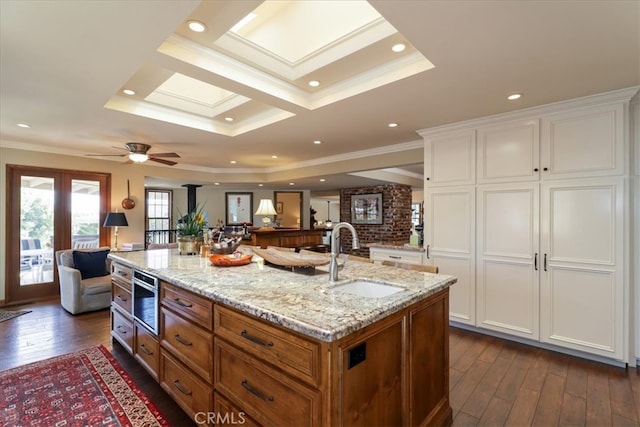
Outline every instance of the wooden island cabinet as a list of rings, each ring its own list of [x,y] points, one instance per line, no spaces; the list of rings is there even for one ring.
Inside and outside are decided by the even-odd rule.
[[[261,269],[254,264],[232,269],[213,267],[199,272],[209,278],[171,279],[172,272],[145,267],[145,273],[159,276],[159,354],[158,381],[171,397],[199,424],[242,423],[246,425],[308,426],[447,425],[453,420],[449,400],[448,337],[448,303],[449,287],[456,278],[406,271],[390,273],[407,285],[406,296],[384,297],[389,303],[339,294],[325,284],[326,275],[306,276],[274,269]],[[320,299],[334,306],[323,308],[332,312],[333,323],[325,325],[311,321],[311,316],[294,316],[299,310],[276,296],[260,310],[250,309],[234,299],[246,292],[246,305],[266,297],[250,295],[261,282],[260,292],[275,294],[279,288],[290,295],[294,288],[287,289],[287,280],[305,283],[294,299],[300,304],[306,299],[318,298],[315,309],[321,308]],[[387,267],[352,262],[340,274],[360,276],[366,273],[379,277]],[[201,265],[199,257],[169,255],[184,268],[185,262]],[[248,282],[231,285],[225,280],[245,274]],[[148,259],[138,264],[127,259],[127,265],[134,269],[151,264]],[[342,320],[335,319],[339,311],[344,311]],[[373,307],[384,314],[371,312]]]

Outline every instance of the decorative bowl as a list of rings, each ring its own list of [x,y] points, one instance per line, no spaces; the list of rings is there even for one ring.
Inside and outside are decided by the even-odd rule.
[[[250,263],[252,259],[253,255],[251,254],[212,254],[209,258],[212,265],[224,267],[246,265]]]
[[[225,241],[221,242],[213,243],[210,244],[210,252],[213,254],[232,254],[235,252],[242,242],[242,237],[236,237],[238,238],[229,239]]]

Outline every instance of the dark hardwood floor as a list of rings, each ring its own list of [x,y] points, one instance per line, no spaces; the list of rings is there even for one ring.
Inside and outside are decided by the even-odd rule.
[[[450,387],[455,426],[529,426],[640,426],[640,373],[636,368],[622,369],[459,329],[452,328],[450,336]],[[138,385],[163,412],[173,426],[193,426],[192,422],[151,377],[117,343],[112,345],[109,332],[109,310],[73,316],[62,309],[57,300],[8,308],[12,310],[33,310],[29,314],[0,323],[0,371],[99,344],[109,349]]]

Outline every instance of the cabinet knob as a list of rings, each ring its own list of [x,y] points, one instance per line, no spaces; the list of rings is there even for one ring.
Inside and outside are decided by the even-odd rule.
[[[543,170],[544,171],[548,171],[548,167],[544,167]]]
[[[538,168],[534,168],[534,172],[538,172],[540,170]]]
[[[428,176],[426,179],[427,181],[431,179],[429,178]]]

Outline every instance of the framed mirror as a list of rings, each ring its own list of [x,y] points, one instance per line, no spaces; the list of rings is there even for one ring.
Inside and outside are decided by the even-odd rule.
[[[253,212],[253,193],[251,192],[236,193],[226,192],[225,195],[225,199],[226,225],[233,225],[252,224]]]

